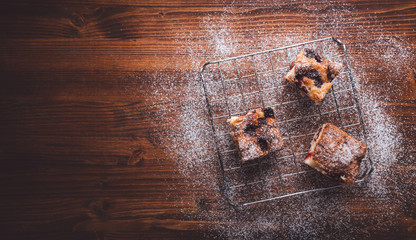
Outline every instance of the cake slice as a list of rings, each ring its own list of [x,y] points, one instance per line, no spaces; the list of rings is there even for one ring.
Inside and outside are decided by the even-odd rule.
[[[310,149],[304,161],[308,165],[325,175],[334,179],[350,184],[354,182],[359,171],[361,161],[366,154],[367,148],[364,144],[352,137],[336,126],[329,123],[322,125],[319,129],[312,140]]]
[[[290,69],[284,78],[286,80],[297,86],[299,88],[302,95],[306,95],[316,103],[321,102],[332,86],[332,81],[340,72],[342,68],[342,64],[340,63],[333,62],[320,55],[311,49],[306,48],[300,52],[296,59],[296,61],[291,63]]]
[[[245,115],[237,117],[232,117],[226,121],[230,122],[231,130],[231,134],[237,146],[239,154],[243,163],[266,155],[272,152],[282,149],[283,143],[281,135],[276,122],[273,109],[269,107],[265,108],[261,108],[250,111]]]

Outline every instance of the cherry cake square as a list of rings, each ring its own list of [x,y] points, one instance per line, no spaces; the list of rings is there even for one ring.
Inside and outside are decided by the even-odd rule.
[[[291,63],[290,69],[284,78],[286,80],[297,86],[299,88],[302,95],[306,95],[316,103],[321,102],[332,86],[332,81],[340,72],[342,68],[342,64],[340,63],[332,62],[311,49],[306,48],[300,52],[296,59],[296,61]]]
[[[230,124],[231,128],[231,134],[237,146],[239,154],[243,163],[265,156],[272,152],[282,149],[283,145],[283,141],[275,119],[273,108],[268,107],[266,108],[261,108],[250,111],[245,115],[231,118],[227,120]]]
[[[361,142],[352,137],[336,126],[329,123],[327,123],[320,127],[316,134],[315,134],[309,151],[304,161],[305,163],[323,174],[336,180],[350,184],[354,182],[358,174],[361,161],[365,156],[367,149],[367,147]]]

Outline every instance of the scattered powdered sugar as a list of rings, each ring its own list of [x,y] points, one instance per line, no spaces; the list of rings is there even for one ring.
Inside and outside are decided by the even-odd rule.
[[[364,49],[361,51],[369,53],[369,57],[380,63],[379,67],[384,72],[383,76],[379,76],[383,82],[384,89],[375,89],[370,81],[365,81],[375,76],[367,76],[373,71],[364,68],[364,71],[355,70],[355,80],[357,88],[360,89],[360,100],[366,123],[368,138],[372,156],[374,160],[375,170],[373,174],[369,185],[372,191],[376,193],[382,193],[387,194],[389,190],[385,187],[393,181],[390,168],[394,167],[399,157],[406,149],[401,149],[403,145],[403,137],[399,129],[401,124],[397,121],[393,121],[392,117],[384,110],[384,105],[389,102],[394,102],[400,99],[400,91],[403,91],[403,78],[397,78],[407,72],[408,63],[414,60],[415,56],[413,51],[410,47],[405,45],[399,38],[386,38],[380,37],[374,41],[369,49]],[[386,94],[397,97],[385,100]],[[358,57],[352,56],[352,62]]]
[[[209,38],[208,42],[212,44],[207,47],[213,49],[212,54],[223,57],[227,56],[231,56],[234,52],[235,46],[234,36],[230,32],[229,26],[226,21],[226,18],[221,18],[216,21],[211,21],[210,17],[205,17],[202,24],[208,28],[207,31]]]
[[[381,108],[376,106],[376,107],[367,108],[365,112],[369,116],[368,120],[368,131],[369,145],[374,163],[375,170],[371,177],[369,187],[370,185],[371,190],[377,193],[388,193],[387,185],[391,185],[392,180],[388,174],[390,170],[398,160],[398,156],[400,152],[400,148],[403,143],[402,140],[402,136],[398,130],[397,122],[395,125],[392,120]]]
[[[288,32],[281,32],[279,25],[285,25],[288,20],[282,19],[273,28],[263,29],[258,24],[245,30],[238,30],[239,24],[234,23],[248,10],[241,9],[236,13],[234,8],[225,8],[221,14],[206,15],[200,20],[199,33],[191,32],[183,32],[177,36],[178,52],[184,56],[183,61],[174,64],[187,66],[195,71],[169,71],[162,69],[153,76],[152,97],[149,104],[154,104],[160,114],[157,120],[159,126],[156,135],[160,137],[165,152],[170,158],[175,159],[178,172],[185,178],[190,179],[189,186],[198,190],[189,194],[195,200],[189,202],[190,206],[182,210],[185,218],[207,222],[219,222],[214,226],[210,225],[214,234],[210,238],[248,239],[259,238],[263,239],[290,238],[318,238],[331,229],[334,238],[348,236],[349,240],[366,237],[365,232],[356,233],[360,230],[351,223],[361,220],[359,216],[352,219],[351,215],[359,210],[348,208],[348,201],[342,197],[349,194],[381,196],[390,194],[391,182],[396,179],[392,174],[391,168],[395,166],[402,146],[403,137],[397,124],[384,108],[384,103],[397,101],[393,99],[385,99],[386,89],[379,89],[380,85],[375,82],[379,76],[372,75],[372,69],[363,66],[370,58],[380,62],[379,68],[387,79],[385,86],[391,91],[401,85],[395,77],[403,71],[399,66],[415,60],[415,53],[398,38],[393,36],[381,36],[377,39],[366,38],[366,33],[376,30],[360,22],[353,22],[344,15],[356,16],[353,6],[325,0],[326,4],[337,3],[337,7],[327,9],[328,15],[320,15],[324,5],[302,4],[298,8],[308,11],[309,17],[330,26],[316,31],[300,26]],[[198,74],[202,62],[303,42],[328,36],[347,35],[350,26],[361,30],[362,35],[356,37],[358,43],[350,43],[346,40],[347,47],[357,49],[350,53],[350,59],[367,132],[368,144],[374,164],[375,170],[368,183],[359,186],[372,191],[366,192],[361,188],[346,188],[332,193],[320,192],[311,194],[306,197],[292,197],[257,205],[245,211],[236,211],[229,207],[221,190],[222,180],[204,97],[204,93]],[[374,223],[380,222],[391,217],[395,205],[391,203],[391,209],[386,209]],[[208,45],[187,43],[193,41],[201,32]],[[360,45],[360,42],[372,42],[371,45]],[[196,210],[194,203],[203,210]],[[208,228],[201,222],[201,228]],[[284,228],[284,235],[279,235]],[[249,19],[248,23],[257,19]],[[244,42],[238,41],[246,38]]]

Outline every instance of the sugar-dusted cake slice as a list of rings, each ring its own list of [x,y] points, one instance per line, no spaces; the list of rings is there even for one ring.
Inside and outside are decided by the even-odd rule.
[[[309,151],[304,161],[308,165],[325,175],[340,181],[350,184],[354,182],[359,170],[361,161],[364,157],[368,148],[361,142],[352,137],[333,124],[327,123],[320,127],[316,134],[315,134]]]
[[[340,63],[332,62],[311,49],[306,48],[300,52],[296,59],[296,61],[291,63],[290,69],[284,78],[285,79],[298,87],[302,95],[306,95],[316,103],[321,102],[332,86],[332,81],[340,72],[342,68],[342,64]]]
[[[265,156],[270,153],[279,150],[283,147],[283,143],[281,135],[276,122],[273,109],[269,107],[265,108],[261,108],[250,111],[245,116],[233,117],[227,120],[230,124],[231,128],[231,134],[235,142],[236,142],[239,154],[243,163],[257,158]]]

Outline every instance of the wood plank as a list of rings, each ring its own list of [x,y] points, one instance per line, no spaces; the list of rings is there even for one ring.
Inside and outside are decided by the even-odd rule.
[[[192,64],[186,56],[190,53],[182,50],[191,49],[193,53],[200,56],[199,62],[218,57],[209,55],[216,52],[212,49],[195,49],[196,46],[205,45],[214,39],[209,39],[207,23],[202,23],[207,16],[214,23],[222,18],[227,18],[229,26],[228,33],[234,37],[229,39],[230,43],[237,46],[241,39],[248,36],[253,40],[252,47],[237,49],[235,54],[251,52],[282,45],[282,39],[278,37],[267,46],[260,43],[270,36],[280,36],[287,32],[294,36],[304,36],[307,41],[314,32],[323,33],[332,28],[328,18],[317,18],[317,24],[302,21],[303,12],[299,12],[296,6],[289,5],[284,13],[268,8],[233,14],[228,13],[226,9],[212,13],[212,9],[200,10],[182,8],[164,15],[162,19],[156,9],[130,8],[126,7],[102,9],[81,8],[77,21],[68,15],[70,10],[64,8],[38,9],[38,14],[33,16],[25,14],[26,10],[32,12],[32,7],[11,9],[4,8],[3,20],[0,28],[9,38],[0,46],[6,63],[1,68],[9,70],[17,67],[27,70],[86,70],[96,69],[134,71],[140,69],[188,69]],[[414,6],[403,7],[380,5],[386,7],[375,13],[377,17],[369,16],[367,12],[356,16],[349,10],[339,16],[339,11],[322,10],[324,15],[343,19],[336,28],[348,30],[348,35],[343,38],[348,43],[361,38],[361,29],[356,27],[357,24],[372,31],[374,35],[366,36],[367,41],[378,38],[383,31],[399,36],[415,37],[413,20],[415,16]],[[39,20],[45,11],[54,13],[51,19]],[[304,25],[309,30],[305,32],[295,30]],[[182,58],[181,64],[173,61],[177,56]],[[222,26],[217,24],[212,30],[220,31]],[[385,20],[382,28],[379,27],[380,18]],[[274,28],[286,23],[290,25],[286,28],[282,27]],[[13,14],[17,19],[10,18],[7,14]],[[263,31],[253,31],[253,28],[261,28]],[[24,62],[19,61],[22,57],[26,58]],[[138,22],[132,19],[145,19]],[[188,31],[192,31],[191,37]]]

